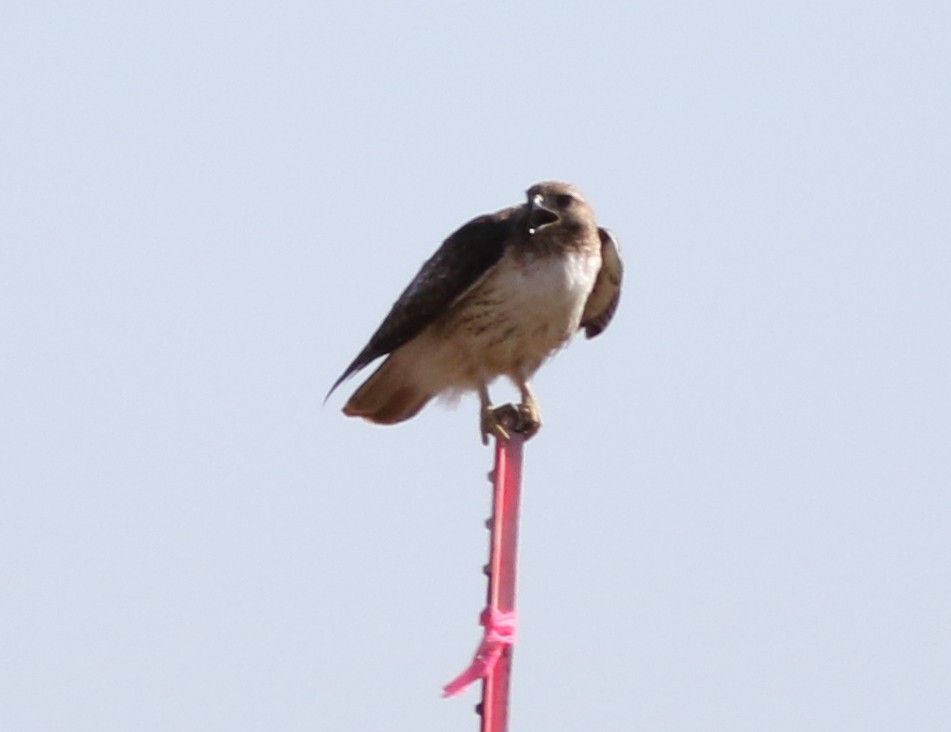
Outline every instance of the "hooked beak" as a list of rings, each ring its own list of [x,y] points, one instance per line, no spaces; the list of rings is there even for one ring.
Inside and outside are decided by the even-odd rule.
[[[529,208],[528,217],[528,231],[530,235],[534,235],[539,230],[545,226],[560,221],[557,212],[546,206],[544,197],[541,193],[537,193],[530,197],[528,204]]]

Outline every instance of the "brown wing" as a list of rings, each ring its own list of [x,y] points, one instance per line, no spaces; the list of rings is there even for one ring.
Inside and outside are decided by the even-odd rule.
[[[598,228],[601,244],[602,265],[595,282],[594,287],[587,300],[580,324],[585,330],[586,337],[590,339],[598,335],[607,327],[613,316],[619,303],[623,271],[623,265],[620,255],[620,246],[613,234],[608,229]]]
[[[384,320],[367,344],[330,389],[328,396],[346,379],[377,358],[392,352],[416,336],[450,307],[453,302],[477,282],[501,259],[513,225],[513,217],[523,207],[514,207],[474,219],[449,236],[437,251],[423,266],[420,271],[397,300]]]

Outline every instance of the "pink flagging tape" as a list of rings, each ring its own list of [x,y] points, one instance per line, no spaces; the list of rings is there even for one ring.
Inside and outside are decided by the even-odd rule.
[[[469,667],[443,688],[443,697],[449,697],[459,694],[475,681],[486,678],[491,675],[505,647],[515,644],[517,629],[517,621],[515,612],[504,612],[491,608],[486,608],[482,614],[481,623],[485,628],[484,636]]]

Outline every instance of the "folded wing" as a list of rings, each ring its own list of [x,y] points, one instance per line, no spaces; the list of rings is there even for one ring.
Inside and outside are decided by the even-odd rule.
[[[346,379],[379,357],[391,353],[413,339],[448,309],[460,297],[484,277],[489,270],[502,258],[512,225],[511,219],[519,208],[515,207],[496,213],[479,217],[466,224],[447,238],[437,252],[426,262],[413,280],[399,297],[382,323],[367,344],[329,390],[328,396]]]
[[[588,298],[582,316],[580,327],[584,328],[586,337],[590,339],[600,334],[609,324],[617,308],[619,302],[623,275],[623,265],[620,255],[620,246],[613,234],[608,229],[598,228],[601,245],[602,264],[593,289]]]

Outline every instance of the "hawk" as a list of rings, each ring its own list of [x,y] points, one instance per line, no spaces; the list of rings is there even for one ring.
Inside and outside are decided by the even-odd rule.
[[[514,417],[515,429],[531,437],[541,426],[541,416],[529,381],[544,361],[582,328],[589,339],[601,333],[611,321],[619,301],[623,268],[618,243],[609,231],[597,225],[593,210],[580,192],[568,183],[549,181],[528,188],[526,203],[473,219],[449,236],[406,288],[369,341],[332,387],[327,397],[346,379],[382,355],[387,358],[347,401],[342,412],[380,424],[394,424],[414,417],[432,398],[477,390],[481,404],[480,425],[483,443],[487,444],[489,435],[508,440],[507,415]],[[520,390],[522,403],[495,408],[491,403],[487,386],[500,375],[510,378]]]

